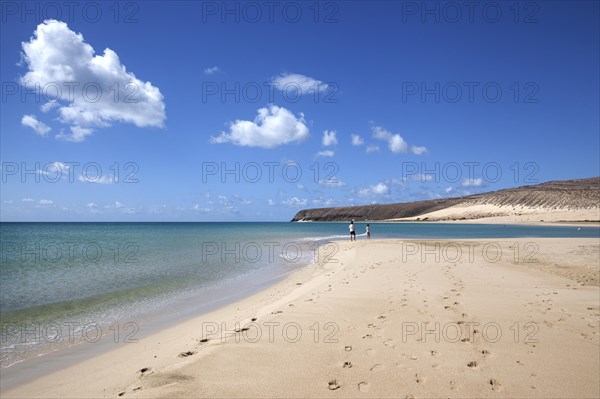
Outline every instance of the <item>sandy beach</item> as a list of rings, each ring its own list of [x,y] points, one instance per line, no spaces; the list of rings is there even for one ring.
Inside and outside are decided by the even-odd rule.
[[[321,248],[319,262],[297,271],[283,281],[238,302],[171,327],[143,339],[51,373],[2,393],[2,397],[226,397],[384,397],[407,398],[454,397],[537,397],[541,398],[594,397],[600,396],[599,247],[598,239],[520,239],[496,240],[363,240],[353,243],[342,241]]]

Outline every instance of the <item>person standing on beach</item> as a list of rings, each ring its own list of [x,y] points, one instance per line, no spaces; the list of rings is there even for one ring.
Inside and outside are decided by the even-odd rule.
[[[349,226],[350,238],[351,241],[356,241],[356,237],[355,228],[353,222],[354,221],[351,221]]]
[[[366,226],[366,234],[368,239],[370,239],[370,226],[368,223]]]

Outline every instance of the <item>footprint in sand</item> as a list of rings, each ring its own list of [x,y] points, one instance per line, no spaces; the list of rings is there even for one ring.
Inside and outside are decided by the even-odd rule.
[[[344,361],[343,368],[352,368],[352,363],[350,361],[346,361],[345,363]]]
[[[190,351],[186,351],[188,352],[183,352],[178,355],[178,357],[184,358],[187,357],[194,355],[197,352]]]
[[[340,386],[337,382],[337,380],[333,379],[335,380],[331,380],[328,384],[328,388],[331,390],[336,390],[340,388]]]
[[[371,372],[375,372],[383,370],[385,367],[384,365],[380,364],[374,364],[370,369]]]
[[[476,361],[472,361],[467,364],[467,366],[470,368],[476,368],[478,367],[478,363]]]
[[[490,354],[492,353],[487,350],[482,350],[481,353],[485,356],[487,356],[492,355]]]
[[[431,356],[438,356],[439,354],[437,351],[433,350],[430,351]]]
[[[142,376],[147,375],[151,370],[151,368],[147,367],[145,367],[139,370],[139,372],[140,372]]]
[[[425,377],[420,374],[415,374],[415,380],[417,383],[421,383],[425,382],[426,378],[427,377]]]
[[[345,351],[350,352],[348,351],[352,351],[352,346],[345,346]]]
[[[491,378],[493,379],[488,380],[488,384],[491,385],[493,391],[500,391],[502,390],[502,386],[500,382],[498,380]]]
[[[369,390],[369,383],[363,381],[358,384],[358,388],[360,392],[368,392]]]

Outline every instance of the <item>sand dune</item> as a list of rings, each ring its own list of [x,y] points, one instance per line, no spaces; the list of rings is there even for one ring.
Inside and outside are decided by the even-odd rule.
[[[338,249],[332,261],[303,268],[282,282],[244,300],[180,324],[132,344],[104,354],[3,393],[2,397],[374,397],[412,398],[445,397],[465,398],[484,397],[594,398],[599,397],[600,347],[598,267],[599,245],[597,239],[512,239],[508,240],[413,241],[381,240],[336,243]]]
[[[515,224],[522,223],[593,223],[597,224],[600,219],[600,208],[576,209],[578,208],[549,208],[542,206],[529,206],[519,205],[515,206],[507,205],[468,203],[463,203],[440,210],[424,214],[414,217],[389,219],[389,221],[419,221],[448,222],[489,223]]]

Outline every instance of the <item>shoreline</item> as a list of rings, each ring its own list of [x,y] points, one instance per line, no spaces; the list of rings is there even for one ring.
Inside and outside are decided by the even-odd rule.
[[[452,322],[454,312],[440,306],[436,311],[427,309],[432,305],[445,302],[440,291],[453,292],[450,288],[472,284],[469,274],[451,279],[449,285],[441,282],[462,263],[438,263],[413,257],[401,262],[397,246],[424,243],[458,244],[481,243],[500,243],[504,249],[511,243],[539,243],[542,253],[551,260],[543,262],[544,267],[531,268],[502,259],[495,263],[464,263],[465,271],[480,273],[479,269],[491,268],[495,273],[487,277],[504,284],[505,277],[511,277],[512,288],[527,296],[534,289],[521,283],[513,274],[534,282],[536,291],[554,290],[579,304],[598,296],[598,285],[582,285],[568,279],[582,273],[578,262],[589,262],[590,253],[573,260],[574,275],[559,275],[548,265],[573,247],[585,246],[594,255],[598,255],[598,240],[593,238],[579,239],[455,239],[449,240],[401,239],[361,240],[355,243],[335,241],[337,263],[320,261],[295,270],[280,281],[240,300],[176,324],[141,339],[139,343],[126,345],[41,377],[27,385],[19,385],[2,393],[6,397],[118,397],[146,397],[165,396],[190,397],[202,392],[202,396],[339,396],[340,392],[327,386],[333,380],[340,385],[342,396],[392,396],[394,386],[392,381],[379,385],[367,381],[368,372],[353,383],[342,375],[362,370],[360,364],[369,360],[381,369],[381,376],[397,371],[408,376],[425,357],[415,353],[424,350],[418,342],[402,342],[397,335],[405,326],[390,329],[379,324],[396,322],[394,318],[407,311],[402,320]],[[500,390],[521,396],[525,385],[507,374],[496,387],[484,383],[471,385],[470,377],[464,381],[453,373],[452,359],[435,359],[444,376],[453,378],[457,389],[460,380],[465,389],[435,391],[427,396],[494,396]],[[298,325],[305,337],[314,338],[316,322],[321,335],[318,341],[305,339],[294,344],[279,336],[272,342],[248,342],[239,327],[258,323],[266,334],[268,326]],[[474,284],[475,291],[463,290],[461,304],[471,294],[474,310],[466,311],[481,322],[489,310],[479,304],[486,290],[479,292]],[[267,370],[287,382],[279,386],[264,380],[265,387],[256,391],[248,391],[257,370]],[[460,357],[474,348],[460,344],[442,342],[437,353],[455,353]],[[589,336],[576,345],[576,352],[598,342],[598,327],[582,329]],[[375,337],[383,343],[376,348],[346,351],[344,342],[357,349]],[[430,367],[418,383],[406,393],[422,396]],[[582,396],[597,396],[599,388],[587,385],[577,391]],[[356,367],[344,370],[342,358],[357,354]],[[598,359],[587,360],[588,374],[598,371]],[[527,394],[542,397],[550,392],[527,387]],[[336,329],[337,343],[328,343],[323,340]],[[312,358],[323,364],[322,370],[311,370]],[[524,308],[512,306],[505,312],[513,316]],[[373,292],[372,286],[389,286],[386,292]],[[209,338],[208,332],[221,329],[224,323],[224,331]],[[530,313],[519,322],[527,322],[538,313]],[[286,373],[286,369],[298,377],[299,385]],[[303,359],[295,366],[291,353]],[[364,315],[374,313],[373,320],[368,324]],[[284,389],[289,383],[301,391]],[[541,326],[545,322],[557,324],[555,320],[539,320]],[[223,380],[230,373],[237,381]],[[553,372],[551,368],[537,373],[543,375]],[[397,352],[391,359],[384,351]],[[463,306],[450,303],[448,309]],[[75,372],[79,377],[77,382],[71,379]],[[419,281],[420,273],[429,277]],[[495,315],[493,319],[511,317]],[[543,357],[553,353],[542,351]]]
[[[72,343],[70,339],[82,331],[74,331],[68,322],[64,324],[57,323],[43,323],[34,331],[25,330],[25,334],[39,335],[39,340],[43,336],[47,342],[39,349],[43,352],[36,352],[1,368],[3,377],[0,381],[3,390],[16,388],[28,379],[44,377],[56,367],[74,367],[83,360],[109,352],[119,347],[160,332],[171,327],[201,316],[250,297],[279,283],[300,268],[309,266],[305,263],[304,266],[284,267],[276,273],[273,266],[264,269],[256,270],[246,275],[227,280],[216,285],[206,287],[195,293],[162,306],[149,312],[142,313],[133,317],[107,324],[89,323],[97,326],[96,330],[103,331],[98,341],[92,332],[88,340],[81,338]],[[49,334],[43,335],[44,325],[48,326],[54,324],[62,328],[62,338],[56,346],[49,345]],[[185,303],[188,307],[178,308]],[[24,329],[23,325],[19,325],[20,330]],[[191,306],[190,301],[195,302]]]

